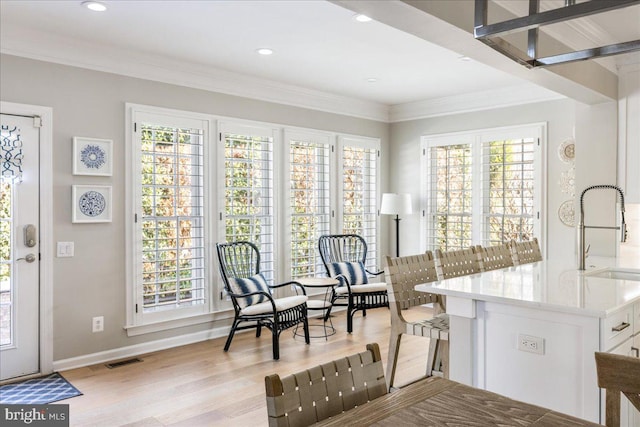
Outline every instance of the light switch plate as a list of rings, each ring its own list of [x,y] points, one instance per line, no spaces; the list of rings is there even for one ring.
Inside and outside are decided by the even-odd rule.
[[[74,242],[57,242],[57,257],[73,257],[74,255]]]

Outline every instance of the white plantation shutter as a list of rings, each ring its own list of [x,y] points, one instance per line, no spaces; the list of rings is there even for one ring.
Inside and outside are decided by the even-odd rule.
[[[286,131],[285,136],[289,146],[289,157],[288,162],[290,186],[289,191],[291,271],[291,279],[313,276],[324,273],[324,267],[317,251],[318,238],[322,235],[330,232],[331,222],[330,159],[331,149],[330,138],[321,134],[304,134]]]
[[[374,270],[377,266],[379,254],[377,236],[378,212],[378,195],[379,141],[362,138],[344,137],[340,136],[338,148],[340,157],[340,166],[339,170],[340,184],[339,209],[342,215],[342,234],[357,234],[363,237],[367,243],[368,250],[367,257],[367,267]]]
[[[541,142],[545,132],[544,125],[524,126],[424,137],[422,143],[424,160],[422,169],[423,189],[423,230],[427,249],[449,250],[463,248],[478,244],[489,246],[512,240],[529,240],[534,237],[541,238],[542,221],[540,214],[542,203],[542,178],[544,170]]]
[[[147,123],[139,123],[140,146],[139,181],[140,188],[138,228],[141,240],[140,260],[141,264],[142,309],[144,313],[205,304],[205,263],[203,142],[205,130],[196,128],[171,127]]]
[[[227,242],[240,241],[250,241],[258,246],[261,258],[261,271],[267,280],[272,281],[275,267],[274,262],[275,251],[274,242],[274,213],[273,138],[271,129],[230,124],[221,124],[222,142],[224,146],[224,208],[223,212],[224,228],[224,237]]]
[[[497,244],[511,240],[529,240],[535,237],[534,232],[536,179],[535,174],[535,153],[537,138],[523,138],[517,139],[490,141],[482,142],[482,190],[483,223],[482,244],[487,246]]]
[[[472,174],[473,162],[472,144],[453,144],[449,145],[434,146],[429,149],[429,177],[430,186],[427,198],[430,204],[428,215],[427,229],[428,243],[429,247],[450,250],[469,247],[472,243],[473,211],[473,178]]]

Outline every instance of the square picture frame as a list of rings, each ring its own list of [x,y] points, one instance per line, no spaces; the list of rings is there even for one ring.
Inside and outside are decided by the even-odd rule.
[[[112,154],[113,150],[113,141],[108,139],[102,139],[82,137],[73,137],[73,175],[111,176],[112,176],[113,164]]]
[[[100,185],[72,185],[72,223],[103,223],[112,221],[112,187]]]

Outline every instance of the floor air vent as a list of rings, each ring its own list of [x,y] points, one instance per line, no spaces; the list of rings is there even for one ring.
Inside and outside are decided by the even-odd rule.
[[[108,363],[105,364],[106,367],[110,369],[116,368],[127,365],[135,363],[141,362],[144,360],[137,358],[130,358],[132,359],[128,359],[120,361]]]

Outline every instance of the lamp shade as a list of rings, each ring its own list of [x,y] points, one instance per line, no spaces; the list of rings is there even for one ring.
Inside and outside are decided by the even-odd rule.
[[[380,212],[382,214],[393,214],[391,215],[409,214],[412,212],[411,199],[410,194],[405,193],[403,194],[387,193],[383,193],[382,198]]]

